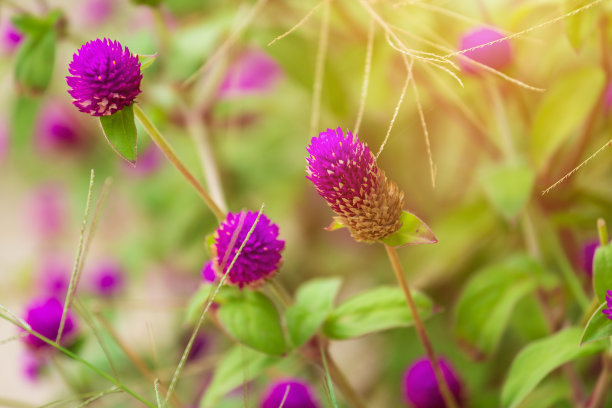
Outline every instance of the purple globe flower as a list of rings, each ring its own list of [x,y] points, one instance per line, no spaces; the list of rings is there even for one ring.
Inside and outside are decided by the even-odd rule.
[[[6,53],[12,53],[19,47],[23,40],[24,36],[14,25],[9,19],[5,19],[0,26],[0,48]]]
[[[226,74],[219,89],[219,96],[224,99],[269,91],[277,84],[282,77],[283,73],[276,61],[263,51],[256,49],[250,49],[242,53],[236,61],[231,65]]]
[[[292,378],[289,378],[276,381],[269,386],[265,392],[259,408],[279,408],[287,392],[287,395],[282,408],[319,408],[319,403],[314,394],[310,388],[309,384],[299,379]],[[286,388],[289,388],[288,393]]]
[[[438,385],[431,362],[428,358],[420,358],[411,364],[404,374],[402,383],[403,387],[403,394],[406,402],[410,404],[415,408],[445,408],[446,405],[439,390]],[[438,361],[444,377],[451,391],[459,405],[461,406],[463,398],[461,385],[458,378],[449,362],[439,357]]]
[[[111,261],[107,261],[99,264],[95,267],[90,276],[90,287],[93,292],[103,297],[112,297],[118,294],[124,288],[124,272],[121,266],[117,262]]]
[[[372,242],[396,232],[401,226],[400,218],[402,211],[404,196],[395,183],[388,181],[384,172],[378,168],[376,161],[368,146],[360,141],[349,131],[344,136],[342,128],[328,130],[312,138],[307,150],[309,154],[306,178],[313,182],[318,192],[338,215],[334,220],[348,227],[353,237],[359,241]]]
[[[43,151],[76,150],[84,146],[85,140],[83,137],[84,133],[79,120],[73,110],[69,110],[67,106],[55,101],[54,102],[46,104],[39,114],[36,131],[37,145]]]
[[[115,0],[85,0],[83,3],[81,15],[86,23],[96,25],[104,23],[111,15],[116,7]]]
[[[24,319],[30,326],[32,330],[49,339],[54,341],[58,333],[61,319],[64,308],[62,303],[57,299],[53,297],[36,299],[26,307],[26,313]],[[76,334],[77,328],[76,322],[74,317],[70,311],[67,312],[61,343],[64,344],[69,344]],[[32,334],[29,334],[21,339],[30,350],[47,350],[52,347]]]
[[[607,289],[605,298],[607,307],[602,310],[603,315],[604,313],[608,319],[612,320],[612,290],[608,290]]]
[[[103,116],[110,115],[132,104],[137,95],[140,94],[140,84],[142,77],[138,56],[131,53],[127,47],[123,47],[119,42],[104,38],[91,41],[83,45],[74,55],[69,67],[69,72],[72,76],[66,76],[67,85],[71,88],[68,92],[73,98],[73,104],[82,112],[95,116]]]
[[[505,40],[479,48],[468,51],[462,54],[466,58],[460,57],[459,62],[463,70],[467,73],[476,74],[481,72],[482,68],[468,60],[470,59],[497,70],[503,69],[510,65],[512,61],[512,50],[509,42]],[[460,41],[459,50],[466,50],[504,38],[506,36],[499,31],[488,27],[478,27],[464,34]]]
[[[36,382],[40,376],[41,372],[46,364],[45,359],[41,356],[29,350],[26,350],[22,357],[21,366],[23,375],[28,381],[32,382]]]
[[[262,214],[253,232],[229,273],[227,277],[228,282],[241,288],[246,285],[253,286],[263,283],[263,280],[273,275],[279,267],[282,258],[281,252],[284,248],[285,242],[278,239],[279,230],[278,226],[270,221],[266,216]],[[215,242],[213,246],[214,253],[213,262],[214,268],[219,276],[223,276],[254,223],[258,213],[249,211],[250,212],[228,213],[226,220],[219,226],[215,233]],[[241,222],[242,226],[234,243],[230,246],[232,238]]]

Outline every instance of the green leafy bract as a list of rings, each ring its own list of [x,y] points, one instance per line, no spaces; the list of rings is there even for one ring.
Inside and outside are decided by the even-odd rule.
[[[600,302],[604,302],[607,289],[608,290],[612,290],[612,244],[608,244],[606,245],[597,247],[593,261],[593,285],[595,293]]]
[[[584,329],[580,342],[581,346],[583,344],[612,336],[612,321],[602,312],[606,305],[604,301],[591,316]]]
[[[136,161],[137,149],[137,131],[134,119],[133,105],[129,105],[111,115],[100,117],[100,122],[107,140],[113,149],[124,159],[134,165]]]
[[[437,239],[427,224],[426,224],[415,215],[407,211],[403,211],[401,217],[402,225],[398,231],[380,240],[383,243],[392,247],[399,247],[407,245],[430,244],[438,242]]]

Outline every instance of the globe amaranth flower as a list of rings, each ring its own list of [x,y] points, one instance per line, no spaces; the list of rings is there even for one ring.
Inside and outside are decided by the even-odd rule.
[[[285,242],[278,239],[279,230],[277,225],[272,222],[262,213],[253,232],[226,278],[229,283],[242,287],[246,285],[253,286],[263,283],[264,279],[272,276],[277,270],[282,259],[281,252],[284,248]],[[228,269],[239,248],[256,220],[258,212],[250,212],[228,213],[226,220],[219,226],[215,233],[213,264],[214,269],[219,276],[223,276]],[[235,238],[233,238],[240,225],[240,229]]]
[[[393,181],[388,181],[384,171],[378,168],[376,161],[368,146],[360,141],[349,131],[344,135],[342,129],[322,131],[318,137],[313,137],[307,149],[309,156],[307,160],[307,177],[315,186],[318,192],[338,215],[335,220],[349,229],[353,238],[358,241],[371,242],[381,239],[397,231],[401,226],[401,216],[404,198],[404,194]]]
[[[55,341],[58,333],[61,319],[64,308],[63,303],[54,297],[37,299],[32,302],[26,307],[26,311],[24,319],[30,326],[32,330],[49,339]],[[67,311],[61,342],[63,344],[69,344],[74,337],[77,331],[77,326],[76,321],[72,313]],[[47,343],[32,334],[28,334],[21,339],[29,349],[38,351],[52,348]]]
[[[41,110],[37,119],[36,128],[36,138],[37,146],[42,152],[53,151],[63,151],[72,150],[77,151],[86,145],[85,132],[75,111],[68,106],[53,100],[51,103],[47,103]]]
[[[70,88],[69,93],[73,98],[73,104],[82,112],[95,116],[103,116],[110,115],[132,104],[137,95],[140,94],[140,85],[142,78],[138,56],[131,53],[127,47],[123,47],[119,42],[104,38],[91,41],[83,45],[74,55],[69,67],[70,76],[65,77]]]
[[[5,53],[9,54],[15,52],[16,50],[21,44],[23,42],[24,36],[15,26],[10,19],[4,19],[0,24],[0,49]]]
[[[403,378],[402,385],[405,402],[409,403],[415,408],[445,408],[446,406],[438,385],[431,362],[428,358],[420,358],[411,364],[405,372]],[[463,406],[463,398],[462,387],[456,374],[449,362],[443,358],[439,358],[438,361],[444,377],[452,394],[459,405]]]
[[[89,276],[89,288],[96,294],[103,297],[112,297],[118,294],[124,288],[124,272],[122,267],[117,262],[110,260],[100,263],[92,270]]]
[[[319,408],[320,405],[311,389],[309,384],[299,379],[291,378],[277,380],[269,386],[265,392],[259,408],[279,408],[284,400],[283,408]]]
[[[229,68],[219,88],[219,97],[225,99],[237,97],[269,91],[276,85],[283,76],[283,72],[277,62],[264,52],[255,48],[244,51],[238,58]]]
[[[605,298],[606,302],[606,308],[603,309],[602,312],[608,319],[612,320],[612,290],[608,290],[607,289]]]
[[[500,70],[505,68],[511,64],[512,60],[512,49],[509,42],[506,40],[501,41],[471,50],[469,49],[499,40],[505,37],[503,33],[495,29],[487,27],[479,27],[465,33],[461,38],[459,48],[461,50],[470,50],[463,53],[459,61],[460,66],[466,73],[477,74],[481,72],[482,68],[476,64],[472,63],[471,60],[490,67],[496,70]]]

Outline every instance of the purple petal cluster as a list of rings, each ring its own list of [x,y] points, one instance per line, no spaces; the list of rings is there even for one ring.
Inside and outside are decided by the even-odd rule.
[[[446,405],[440,392],[431,362],[428,358],[420,358],[411,364],[404,374],[402,385],[403,385],[403,394],[406,402],[410,404],[415,408],[445,408]],[[462,388],[457,375],[448,361],[443,358],[439,358],[438,361],[444,377],[451,391],[459,405],[462,406],[463,395],[462,394]]]
[[[276,272],[282,259],[281,253],[285,245],[284,241],[278,239],[279,230],[278,226],[270,221],[266,216],[262,214],[251,236],[227,276],[227,281],[241,288],[246,285],[255,286],[261,283]],[[250,212],[228,213],[226,220],[219,226],[215,233],[215,240],[214,249],[216,253],[213,259],[215,272],[220,276],[224,275],[237,252],[257,218],[258,212]],[[233,237],[239,227],[240,229],[234,240]]]
[[[608,319],[612,320],[612,290],[608,290],[607,289],[605,298],[606,302],[606,308],[603,309],[601,313],[605,314]]]
[[[319,403],[314,394],[310,388],[309,384],[299,379],[291,378],[276,381],[269,386],[265,392],[259,408],[279,408],[284,400],[283,408],[319,408]],[[286,392],[288,396],[285,398]],[[287,387],[289,389],[287,393]]]
[[[27,306],[24,319],[30,326],[32,330],[49,339],[55,341],[59,328],[62,315],[64,308],[62,303],[54,297],[44,298],[35,300]],[[71,312],[67,311],[66,318],[62,336],[62,344],[67,344],[73,338],[76,333],[77,327],[76,322]],[[52,347],[32,334],[29,334],[22,339],[26,346],[33,350],[39,350],[48,349]]]
[[[127,47],[123,47],[119,42],[106,39],[91,41],[83,45],[74,55],[69,67],[70,76],[65,77],[70,88],[69,93],[73,98],[73,104],[82,112],[95,116],[103,116],[110,115],[132,104],[137,95],[140,94],[140,85],[142,78],[138,56],[131,53]]]

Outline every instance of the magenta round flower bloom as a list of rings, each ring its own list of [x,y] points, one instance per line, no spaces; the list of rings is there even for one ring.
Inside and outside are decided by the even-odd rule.
[[[431,362],[428,358],[420,358],[411,364],[404,374],[402,383],[403,387],[403,394],[406,402],[410,404],[415,408],[445,408],[446,405],[439,390],[438,385]],[[463,400],[462,387],[457,376],[449,362],[443,358],[439,358],[438,361],[444,377],[457,403],[461,406]]]
[[[269,386],[265,392],[259,408],[276,408],[280,407],[286,392],[287,396],[284,402],[283,408],[319,408],[319,403],[311,389],[309,384],[299,379],[293,378],[288,378],[275,381]],[[289,392],[286,391],[289,386]]]
[[[601,313],[605,314],[608,319],[612,320],[612,290],[608,290],[607,289],[605,298],[606,302],[606,308],[603,309]]]
[[[372,242],[396,232],[401,226],[400,218],[403,205],[403,194],[394,183],[388,181],[384,172],[378,168],[376,161],[368,146],[360,141],[349,131],[344,135],[341,128],[321,132],[318,137],[313,137],[307,149],[309,154],[306,178],[313,182],[318,192],[338,215],[336,221],[348,227],[353,237],[359,241]]]
[[[242,53],[239,57],[229,68],[223,80],[219,89],[219,96],[222,98],[229,98],[270,91],[279,81],[282,78],[283,72],[277,62],[264,52],[257,49],[249,49]]]
[[[486,46],[468,51],[462,54],[462,55],[468,58],[459,57],[459,61],[460,65],[465,72],[473,74],[481,72],[482,68],[468,60],[470,59],[497,70],[502,70],[511,64],[512,60],[512,50],[510,44],[506,39]],[[466,50],[504,38],[506,36],[499,31],[488,27],[478,27],[464,34],[460,41],[459,50]]]
[[[64,308],[62,303],[54,297],[37,299],[30,303],[26,308],[26,313],[24,319],[30,326],[32,330],[49,339],[54,342],[58,333],[61,319]],[[69,310],[67,313],[61,341],[62,344],[69,344],[76,334],[77,328],[76,321],[72,313]],[[48,344],[31,334],[29,334],[21,339],[30,350],[40,350],[52,348]]]
[[[158,146],[152,143],[144,149],[142,153],[139,153],[138,161],[134,165],[128,162],[122,161],[125,171],[131,175],[138,177],[146,177],[152,175],[160,169],[164,162],[162,153]]]
[[[38,147],[43,151],[77,150],[85,145],[84,130],[81,125],[79,119],[74,116],[78,115],[66,105],[54,101],[54,102],[46,104],[39,114],[37,122],[36,136]]]
[[[15,26],[9,19],[5,19],[1,24],[0,29],[0,46],[5,53],[11,53],[15,51],[21,44],[23,40],[24,36]]]
[[[103,116],[110,115],[132,104],[134,100],[140,92],[140,85],[142,78],[138,56],[131,53],[127,47],[123,47],[119,42],[106,39],[91,41],[83,45],[74,55],[69,67],[69,72],[72,76],[66,76],[67,85],[71,88],[68,92],[73,98],[73,104],[82,112],[95,116]]]
[[[106,261],[97,265],[90,275],[90,287],[93,292],[103,297],[111,297],[116,295],[121,292],[124,286],[124,272],[121,266],[117,262],[111,261]]]
[[[262,213],[251,236],[227,276],[227,281],[241,288],[246,285],[253,286],[263,283],[264,279],[271,277],[278,270],[282,258],[281,253],[285,245],[284,241],[278,239],[279,227],[271,221]],[[219,226],[215,233],[215,241],[213,248],[215,255],[213,259],[214,268],[219,277],[224,275],[241,245],[254,223],[259,212],[250,212],[228,213],[226,220]],[[240,224],[243,219],[241,228],[233,245],[230,247],[233,235]]]

